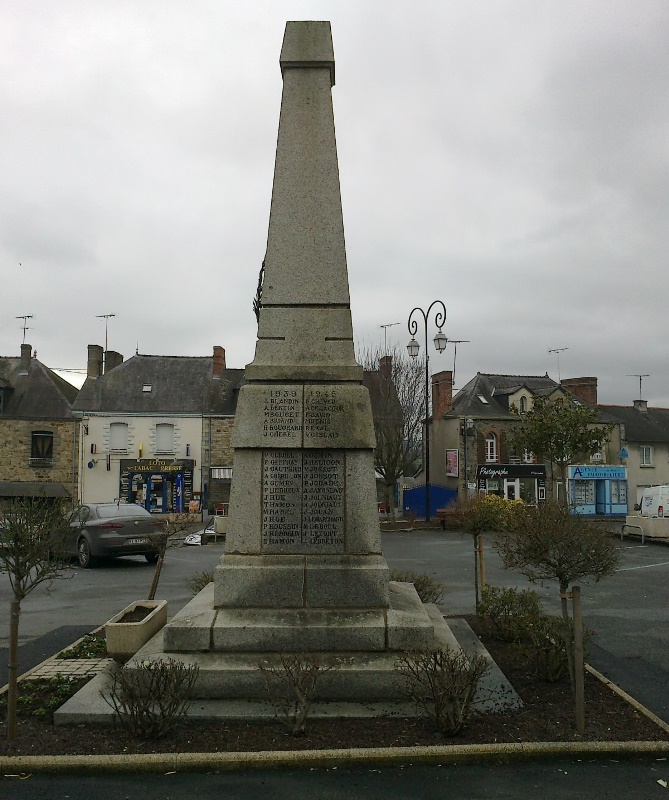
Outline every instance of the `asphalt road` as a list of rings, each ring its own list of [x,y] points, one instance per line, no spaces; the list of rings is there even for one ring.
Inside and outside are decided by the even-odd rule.
[[[404,767],[337,769],[246,771],[199,774],[177,773],[162,775],[33,775],[0,779],[0,797],[15,800],[97,800],[235,800],[294,800],[299,797],[314,800],[445,800],[478,800],[482,799],[517,800],[524,797],[539,800],[643,800],[666,797],[668,791],[657,781],[669,779],[669,767],[665,761],[617,762],[612,760],[588,762],[565,759],[548,763],[527,762],[495,765],[425,766],[408,764]]]

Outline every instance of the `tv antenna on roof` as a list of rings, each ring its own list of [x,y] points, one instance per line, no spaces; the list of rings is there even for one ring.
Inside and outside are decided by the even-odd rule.
[[[558,372],[558,382],[561,382],[560,363],[560,353],[565,351],[569,349],[569,347],[563,347],[559,348],[549,349],[548,352],[556,354],[557,358]]]
[[[96,315],[96,318],[104,318],[105,322],[105,354],[108,349],[108,322],[109,318],[115,317],[116,315],[112,313],[108,314]]]
[[[384,355],[388,354],[387,353],[387,328],[390,327],[401,324],[401,323],[398,322],[394,323],[389,323],[380,325],[379,327],[384,329]]]
[[[450,342],[454,344],[454,355],[452,377],[452,386],[456,385],[455,384],[455,375],[457,352],[457,345],[461,343],[469,343],[471,340],[459,340],[449,339]]]
[[[646,377],[650,377],[650,374],[640,374],[636,373],[638,374],[629,374],[626,376],[631,377],[638,377],[639,379],[639,399],[642,399],[642,379]]]
[[[32,319],[34,315],[20,315],[15,317],[18,319],[22,319],[23,321],[22,330],[23,328],[23,343],[25,343],[26,335],[26,331],[31,328],[27,325],[27,320]]]

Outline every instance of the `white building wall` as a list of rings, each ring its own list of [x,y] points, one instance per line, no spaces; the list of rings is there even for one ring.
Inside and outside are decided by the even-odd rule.
[[[85,414],[82,421],[82,434],[80,438],[79,502],[109,502],[118,498],[120,482],[120,461],[127,459],[195,459],[196,466],[193,471],[193,492],[201,492],[202,434],[202,417],[166,415],[161,416],[101,415]],[[111,452],[109,445],[110,425],[115,422],[128,424],[128,435],[127,450]],[[174,425],[174,452],[156,451],[156,424],[165,423]]]
[[[627,443],[628,456],[626,462],[628,469],[629,503],[630,514],[634,504],[639,502],[644,488],[654,485],[663,484],[669,484],[669,446],[665,444],[652,444],[652,466],[640,465],[640,445],[635,443]]]

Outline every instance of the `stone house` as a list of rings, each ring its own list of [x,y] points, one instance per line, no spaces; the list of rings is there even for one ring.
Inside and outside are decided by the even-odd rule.
[[[226,368],[224,348],[216,346],[209,357],[158,356],[137,354],[125,362],[120,354],[89,344],[86,380],[73,407],[82,424],[82,433],[79,450],[79,496],[82,502],[120,501],[140,503],[153,513],[168,514],[214,509],[228,500],[233,464],[231,438],[238,391],[244,370]]]
[[[559,383],[547,376],[524,376],[478,373],[453,398],[451,372],[445,371],[432,376],[431,467],[431,482],[456,491],[460,494],[493,493],[512,499],[522,499],[531,504],[552,497],[561,497],[564,491],[557,470],[549,463],[539,463],[532,453],[516,451],[508,440],[518,422],[513,407],[521,411],[531,410],[535,398],[566,396],[591,406],[597,406],[597,377],[565,379]],[[609,443],[595,459],[596,463],[617,463],[617,449]]]
[[[78,390],[38,360],[30,344],[21,344],[21,357],[0,357],[0,497],[24,497],[37,496],[70,498],[76,496],[78,462],[76,457],[79,436],[78,423],[71,410]]]
[[[649,486],[669,483],[669,409],[648,407],[647,400],[635,400],[632,406],[602,405],[597,406],[601,411],[619,422],[616,432],[616,438],[613,444],[618,453],[618,461],[626,466],[628,483],[628,506],[631,514],[634,504],[640,502],[643,489]]]

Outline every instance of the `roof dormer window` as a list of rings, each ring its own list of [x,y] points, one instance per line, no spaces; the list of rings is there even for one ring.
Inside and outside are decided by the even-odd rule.
[[[142,392],[145,393],[150,393],[152,390],[152,385],[150,384],[144,384],[142,388]]]

